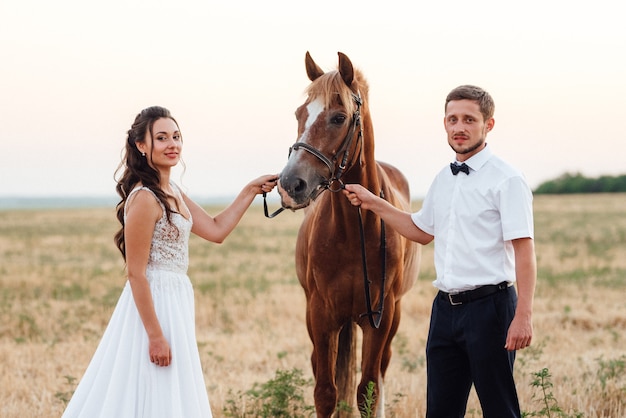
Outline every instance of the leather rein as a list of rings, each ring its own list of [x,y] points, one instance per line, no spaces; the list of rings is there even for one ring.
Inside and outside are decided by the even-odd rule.
[[[330,176],[316,189],[311,192],[310,198],[314,199],[325,190],[329,190],[334,193],[339,192],[346,187],[341,179],[346,169],[352,142],[356,136],[360,154],[363,148],[362,139],[362,130],[360,112],[362,101],[359,95],[352,93],[353,98],[357,106],[352,118],[352,124],[338,152],[330,159],[317,149],[305,142],[297,142],[289,148],[289,157],[293,151],[302,149],[312,154],[328,167]],[[380,300],[377,309],[373,311],[370,288],[372,283],[368,276],[365,242],[365,234],[360,206],[357,207],[358,213],[362,261],[367,312],[360,315],[360,317],[367,316],[372,327],[378,329],[383,316],[385,292],[386,268],[386,244],[385,223],[381,218],[380,252],[382,271]],[[263,197],[264,213],[267,218],[273,218],[283,211],[283,206],[270,214],[268,208],[265,191]],[[342,151],[343,153],[340,163],[336,164]],[[379,197],[384,198],[382,189]],[[333,187],[336,183],[338,186]]]

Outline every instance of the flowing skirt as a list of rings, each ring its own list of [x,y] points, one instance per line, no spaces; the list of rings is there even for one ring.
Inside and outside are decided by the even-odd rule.
[[[160,270],[148,270],[147,274],[158,319],[172,352],[172,364],[167,367],[160,367],[150,362],[147,336],[133,298],[130,286],[127,282],[97,349],[85,373],[64,413],[62,418],[203,418],[212,417],[201,366],[195,334],[194,296],[192,286],[186,274]]]

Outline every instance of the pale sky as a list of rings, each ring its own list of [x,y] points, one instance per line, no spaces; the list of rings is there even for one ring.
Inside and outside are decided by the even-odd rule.
[[[497,0],[456,1],[360,0],[275,1],[112,0],[98,3],[86,0],[0,0],[0,142],[4,157],[0,166],[0,196],[114,196],[114,175],[129,126],[140,109],[156,104],[169,108],[182,127],[186,173],[173,179],[194,197],[234,196],[248,181],[264,173],[278,173],[285,164],[289,147],[296,139],[295,109],[305,100],[303,93],[309,82],[303,64],[307,50],[325,71],[337,66],[337,50],[347,54],[369,81],[377,158],[395,165],[408,176],[414,197],[423,197],[436,173],[454,158],[443,129],[443,104],[448,91],[461,84],[476,84],[491,92],[496,104],[495,127],[487,138],[496,153],[524,172],[532,188],[565,172],[580,172],[588,176],[626,174],[623,152],[626,122],[626,29],[619,1],[535,0],[516,2]]]

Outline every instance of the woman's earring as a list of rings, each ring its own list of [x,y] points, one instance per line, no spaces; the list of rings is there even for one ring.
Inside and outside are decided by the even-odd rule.
[[[144,152],[141,153],[142,157],[145,157],[146,153]]]

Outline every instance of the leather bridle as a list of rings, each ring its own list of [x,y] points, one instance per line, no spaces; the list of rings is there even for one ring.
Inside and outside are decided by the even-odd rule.
[[[352,116],[352,123],[350,128],[342,142],[341,146],[335,154],[330,158],[326,157],[322,152],[309,144],[302,142],[297,142],[289,148],[289,157],[293,151],[303,149],[312,154],[327,166],[330,175],[321,183],[319,187],[312,192],[311,198],[317,197],[322,191],[327,189],[333,192],[337,192],[343,189],[343,183],[340,179],[346,170],[352,143],[356,139],[357,143],[356,145],[359,149],[360,154],[362,151],[362,129],[360,111],[362,103],[360,94],[351,93],[356,106],[356,108]],[[339,187],[332,187],[336,182]],[[338,165],[339,158],[342,153],[341,159]]]
[[[323,163],[329,169],[329,177],[325,178],[315,189],[313,189],[308,197],[311,200],[315,200],[323,191],[328,190],[332,192],[338,192],[345,188],[341,178],[346,170],[352,143],[356,138],[359,155],[359,159],[363,149],[362,136],[363,132],[361,122],[360,110],[362,103],[360,94],[352,93],[352,97],[356,105],[356,108],[352,116],[352,122],[349,130],[344,138],[340,147],[336,153],[329,159],[325,154],[308,143],[298,141],[289,148],[288,159],[293,152],[302,149],[310,153]],[[267,204],[266,193],[263,193],[264,205],[264,213],[267,218],[272,218],[281,213],[284,209],[283,207],[279,208],[274,212],[270,214]],[[343,151],[340,163],[337,165],[338,158]],[[334,183],[339,186],[333,187]]]

